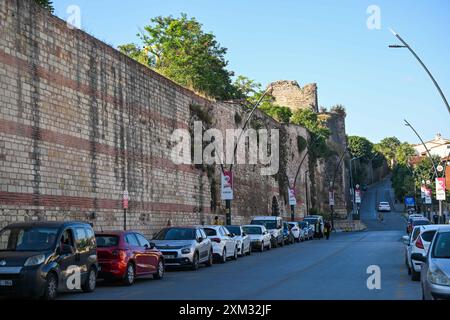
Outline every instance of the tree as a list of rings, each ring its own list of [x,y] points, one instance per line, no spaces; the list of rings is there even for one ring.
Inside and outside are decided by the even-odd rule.
[[[226,69],[228,62],[224,59],[227,49],[220,46],[213,34],[204,32],[200,23],[194,18],[188,18],[186,14],[181,14],[180,18],[158,16],[152,19],[150,24],[144,27],[144,31],[138,34],[143,49],[138,49],[137,45],[121,45],[121,51],[135,59],[138,58],[150,67],[179,84],[218,99],[228,99],[236,97],[237,92],[231,81],[232,73]]]
[[[144,65],[148,66],[148,67],[153,65],[154,64],[152,58],[148,54],[145,49],[141,49],[135,44],[125,44],[127,45],[122,45],[117,48],[121,51],[121,52]]]
[[[370,160],[373,156],[373,144],[367,139],[363,137],[357,136],[349,136],[348,139],[348,145],[350,152],[351,153],[353,157],[362,157],[366,159],[366,160]]]
[[[236,98],[241,98],[249,100],[261,91],[261,84],[254,81],[254,80],[250,79],[247,77],[241,75],[236,78],[237,79],[233,82],[233,86],[235,87],[236,94]]]
[[[380,143],[376,144],[374,147],[376,151],[382,153],[387,160],[392,170],[393,167],[394,168],[396,161],[396,151],[399,146],[400,146],[401,142],[395,137],[388,137],[383,139]]]
[[[259,109],[263,111],[270,116],[276,120],[282,123],[289,123],[290,119],[292,115],[290,108],[281,106],[265,104],[259,107]]]
[[[395,156],[396,162],[400,164],[406,165],[408,164],[411,157],[415,155],[415,151],[413,147],[408,143],[405,142],[400,144],[397,148],[395,152]]]
[[[44,8],[49,10],[52,14],[54,11],[54,9],[53,4],[51,0],[35,0],[36,4],[37,3]]]

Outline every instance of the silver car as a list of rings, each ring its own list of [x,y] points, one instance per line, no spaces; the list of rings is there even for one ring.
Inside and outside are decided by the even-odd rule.
[[[210,241],[201,227],[167,227],[158,232],[154,237],[152,242],[163,254],[166,266],[190,266],[192,270],[197,270],[200,264],[204,264],[207,266],[211,266],[213,262],[212,245]]]
[[[412,253],[412,260],[422,261],[423,263],[421,270],[421,282],[423,299],[430,300],[450,299],[450,226],[442,226],[436,233],[426,256],[424,256],[420,253]]]
[[[245,233],[249,235],[251,243],[252,250],[263,251],[266,249],[270,250],[272,247],[271,235],[268,231],[265,226],[261,225],[244,225],[242,227]]]

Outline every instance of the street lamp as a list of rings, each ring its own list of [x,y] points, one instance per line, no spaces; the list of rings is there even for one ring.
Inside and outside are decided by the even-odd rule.
[[[438,178],[439,177],[437,169],[435,164],[433,160],[430,152],[426,145],[421,137],[411,124],[405,119],[404,121],[406,126],[410,127],[419,139],[424,147],[429,157],[433,167],[436,178]],[[439,200],[439,219],[441,219],[443,215],[442,200]]]
[[[408,44],[403,39],[401,36],[391,29],[390,31],[394,34],[395,37],[397,37],[403,45],[389,45],[389,48],[407,48],[414,56],[425,70],[433,82],[446,106],[449,113],[450,115],[450,107],[446,98],[440,87],[435,79],[429,70],[418,56]]]
[[[355,192],[354,188],[355,184],[354,182],[353,175],[352,162],[361,158],[365,156],[360,156],[358,157],[354,157],[351,159],[350,160],[350,177],[351,183],[352,201],[352,210],[351,214],[353,214],[356,199],[355,196]],[[357,212],[358,214],[358,211]]]
[[[337,175],[337,173],[340,167],[346,153],[349,152],[348,147],[346,147],[339,159],[339,160],[333,175],[333,178],[330,184],[330,193],[332,193],[333,197],[333,201],[334,199],[334,185]],[[334,228],[334,204],[331,204],[330,202],[331,216],[331,223],[332,231]]]

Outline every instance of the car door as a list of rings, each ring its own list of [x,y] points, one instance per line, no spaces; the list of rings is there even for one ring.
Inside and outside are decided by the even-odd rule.
[[[88,263],[90,254],[89,249],[89,241],[88,236],[84,227],[82,226],[77,226],[73,228],[75,237],[75,244],[76,250],[75,259],[76,263],[80,268],[83,282],[88,272]]]
[[[137,275],[141,274],[146,273],[146,264],[145,253],[140,246],[140,245],[135,234],[130,232],[124,235],[124,238],[126,242],[129,246],[131,251],[134,258],[136,269],[136,273]]]
[[[203,239],[202,244],[203,244],[204,258],[205,262],[209,257],[209,255],[212,250],[210,238],[209,240],[204,230],[203,229],[199,229],[201,235]]]
[[[76,279],[73,277],[70,278],[74,280],[69,285],[69,277],[73,275],[76,271],[80,276],[80,270],[73,269],[76,264],[76,253],[74,235],[72,228],[66,228],[62,233],[60,237],[58,245],[59,247],[59,252],[63,251],[62,250],[62,245],[66,245],[72,248],[73,253],[69,254],[69,253],[65,254],[61,253],[60,254],[58,260],[59,267],[60,271],[58,284],[60,289],[64,290],[71,289],[74,284]],[[81,277],[79,282],[81,283]]]
[[[221,227],[221,233],[223,238],[226,242],[226,248],[228,255],[229,256],[233,256],[235,249],[235,240],[230,237],[229,234],[230,234],[229,230],[224,227]]]
[[[159,257],[159,253],[157,249],[152,248],[151,250],[149,241],[141,234],[137,233],[133,233],[137,237],[140,247],[140,251],[142,254],[144,258],[144,264],[143,268],[145,268],[144,272],[147,273],[154,273],[156,270],[158,265]]]
[[[199,257],[200,261],[205,261],[208,254],[209,253],[208,248],[208,239],[204,231],[200,229],[196,229],[196,237],[198,243],[198,247]],[[198,241],[200,239],[202,239],[202,241]]]

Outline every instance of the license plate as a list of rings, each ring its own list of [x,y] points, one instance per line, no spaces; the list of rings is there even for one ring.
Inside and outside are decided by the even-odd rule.
[[[13,286],[13,281],[11,280],[0,280],[0,286]]]
[[[173,255],[165,255],[165,258],[169,259],[173,259],[176,257]]]

